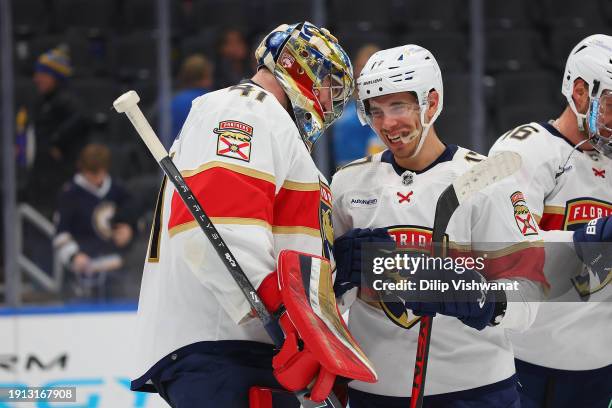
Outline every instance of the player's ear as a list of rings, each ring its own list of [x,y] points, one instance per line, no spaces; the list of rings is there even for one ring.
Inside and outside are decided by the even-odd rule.
[[[429,93],[428,97],[428,101],[427,120],[429,122],[438,109],[439,99],[439,93],[435,90],[432,89]]]
[[[588,88],[588,84],[582,79],[579,78],[575,80],[572,95],[574,102],[578,112],[582,113],[586,113],[588,106],[589,99]]]

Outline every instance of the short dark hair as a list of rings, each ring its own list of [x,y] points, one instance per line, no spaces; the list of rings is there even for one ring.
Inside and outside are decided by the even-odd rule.
[[[102,170],[109,170],[111,162],[111,152],[109,148],[102,144],[93,143],[86,145],[81,151],[77,163],[77,168],[81,171],[96,173]]]

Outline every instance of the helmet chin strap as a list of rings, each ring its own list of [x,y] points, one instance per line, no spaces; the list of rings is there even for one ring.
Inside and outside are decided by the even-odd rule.
[[[418,155],[423,145],[425,140],[429,133],[430,127],[431,129],[432,122],[428,123],[427,125],[423,125],[424,121],[425,112],[426,111],[422,110],[420,115],[420,119],[422,126],[422,128],[419,135],[420,139],[418,144],[414,152],[409,158],[413,158]],[[408,136],[410,137],[417,131],[415,130]],[[410,141],[414,139],[416,137],[412,137]],[[407,143],[403,140],[402,138],[402,142]]]
[[[579,113],[572,98],[568,98],[568,103],[570,107],[570,109],[575,113],[577,122],[578,130],[583,133],[588,131],[586,125],[587,121],[586,114],[583,114]]]

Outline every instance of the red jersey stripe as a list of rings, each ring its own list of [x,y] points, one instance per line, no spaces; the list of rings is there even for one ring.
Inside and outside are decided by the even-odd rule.
[[[210,218],[219,217],[246,218],[260,220],[268,224],[272,223],[273,217],[275,184],[267,180],[243,173],[239,173],[223,167],[211,167],[185,178],[186,182]],[[172,197],[171,212],[168,224],[169,229],[191,222],[193,218],[175,190]]]
[[[545,253],[543,245],[535,245],[521,249],[496,257],[488,256],[484,261],[484,277],[488,280],[523,278],[541,283],[546,286],[549,285],[544,275],[544,267]]]
[[[317,230],[320,228],[319,221],[319,213],[320,193],[318,184],[315,190],[297,190],[285,188],[281,188],[276,198],[274,209],[273,225],[276,227],[288,227],[295,226],[311,228]]]
[[[542,217],[539,222],[539,226],[541,230],[547,231],[554,230],[564,230],[564,215],[562,214],[548,213],[544,213]]]

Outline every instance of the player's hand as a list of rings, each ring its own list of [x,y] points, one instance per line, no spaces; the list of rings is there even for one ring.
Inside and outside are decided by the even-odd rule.
[[[334,258],[336,262],[336,274],[334,288],[336,296],[339,297],[347,291],[361,284],[361,275],[362,253],[364,244],[389,244],[394,243],[386,228],[366,229],[352,229],[340,237],[335,240],[333,248]]]
[[[133,232],[132,227],[128,224],[122,223],[118,223],[113,227],[112,234],[112,239],[114,243],[118,248],[122,248],[128,245],[131,240],[133,236]]]
[[[591,220],[581,228],[575,231],[573,235],[573,239],[576,253],[583,263],[590,267],[594,272],[599,273],[609,271],[612,266],[612,235],[612,216],[608,216]]]
[[[426,270],[420,269],[405,278],[414,281],[417,289],[397,293],[405,302],[405,307],[412,310],[414,314],[419,316],[426,315],[433,316],[438,313],[449,316],[455,317],[467,325],[480,331],[491,324],[495,307],[495,301],[505,300],[505,294],[499,293],[485,289],[469,289],[463,284],[483,283],[487,280],[476,270],[466,270],[462,273],[458,273],[452,270]],[[427,287],[431,289],[420,289]]]
[[[316,379],[310,390],[310,399],[316,402],[323,401],[331,392],[336,376],[322,367],[316,355],[310,351],[308,344],[301,339],[295,327],[283,307],[283,311],[279,319],[280,325],[285,335],[285,340],[280,350],[272,359],[273,373],[278,382],[286,389],[290,391],[299,391],[307,388]],[[267,276],[257,290],[260,297],[268,310],[272,313],[281,310],[282,300],[278,284],[278,276],[276,271]]]
[[[73,272],[80,273],[85,273],[88,269],[91,261],[90,257],[86,254],[82,252],[78,252],[73,258],[70,266]]]

